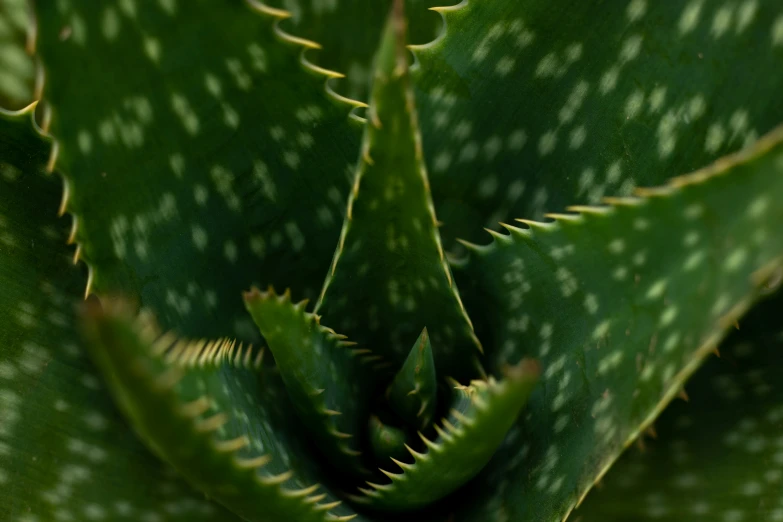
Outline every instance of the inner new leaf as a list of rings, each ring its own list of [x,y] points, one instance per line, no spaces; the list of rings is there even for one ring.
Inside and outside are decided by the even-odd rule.
[[[407,457],[408,453],[406,449],[406,445],[408,438],[405,430],[385,423],[377,416],[373,415],[370,419],[369,426],[369,441],[377,463],[387,464],[390,458],[399,460]]]
[[[457,386],[457,396],[447,419],[443,419],[436,428],[438,437],[433,441],[420,434],[426,448],[423,453],[406,446],[414,461],[410,464],[396,459],[392,459],[402,472],[381,471],[392,480],[390,484],[367,483],[372,489],[359,488],[365,496],[354,498],[357,502],[388,511],[404,511],[423,507],[445,496],[475,476],[486,464],[498,448],[526,402],[538,379],[539,368],[536,362],[525,360],[515,366],[505,369],[503,378],[497,382],[493,377],[486,381],[473,381],[470,386]]]
[[[368,350],[352,348],[355,343],[344,341],[345,337],[320,324],[320,317],[305,312],[306,301],[293,305],[288,293],[278,297],[271,288],[266,293],[253,289],[245,295],[245,305],[259,328],[273,354],[289,395],[304,424],[335,470],[345,470],[362,476],[368,473],[362,458],[362,444],[374,385],[372,367],[378,364],[377,358],[368,354]]]
[[[481,348],[463,306],[442,249],[423,156],[408,68],[403,16],[399,14],[387,25],[376,60],[371,99],[361,153],[338,246],[316,310],[329,323],[363,346],[370,347],[399,367],[407,356],[412,342],[426,326],[431,337],[437,370],[441,376],[473,377],[472,364]]]
[[[432,347],[426,327],[415,343],[402,367],[398,372],[387,391],[387,397],[390,407],[408,424],[423,429],[429,425],[436,407],[437,391],[437,378],[433,356]]]

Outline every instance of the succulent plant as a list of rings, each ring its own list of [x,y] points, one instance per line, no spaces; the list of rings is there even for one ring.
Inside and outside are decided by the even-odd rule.
[[[468,0],[446,7],[433,0],[155,0],[22,2],[3,0],[0,15],[0,216],[0,519],[18,522],[83,521],[464,521],[783,520],[783,321],[783,233],[783,79],[783,5],[773,0],[583,0]]]

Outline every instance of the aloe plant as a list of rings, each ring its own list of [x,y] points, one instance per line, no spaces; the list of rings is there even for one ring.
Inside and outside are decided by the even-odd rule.
[[[0,64],[0,124],[0,520],[32,522],[68,520],[428,521],[783,520],[783,390],[779,381],[783,259],[783,133],[783,6],[771,0],[650,2],[467,0],[450,7],[429,0],[381,1],[121,0],[98,5],[82,0],[6,2],[0,8]]]

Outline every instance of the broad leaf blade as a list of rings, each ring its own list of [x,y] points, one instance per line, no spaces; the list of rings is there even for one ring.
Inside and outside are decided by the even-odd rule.
[[[677,393],[686,379],[755,300],[783,261],[783,206],[783,131],[777,130],[744,154],[724,159],[708,169],[678,179],[662,189],[648,191],[644,198],[617,201],[609,208],[582,208],[582,215],[558,216],[555,223],[531,224],[529,231],[511,227],[511,236],[497,235],[493,245],[477,248],[467,268],[467,275],[476,279],[481,307],[471,310],[473,319],[489,325],[485,343],[495,365],[525,356],[541,358],[545,383],[531,398],[530,415],[517,425],[518,433],[498,455],[486,481],[494,487],[484,509],[490,511],[497,502],[505,502],[510,517],[544,519],[562,517],[597,477]]]
[[[351,105],[333,100],[324,89],[325,75],[301,65],[301,44],[277,39],[274,26],[278,16],[255,1],[124,3],[95,6],[90,2],[37,2],[38,48],[46,69],[45,98],[53,108],[51,130],[60,143],[57,165],[68,179],[67,210],[78,216],[77,238],[82,256],[93,268],[93,290],[99,293],[121,293],[138,299],[155,311],[162,324],[194,337],[227,335],[254,336],[254,329],[242,307],[241,292],[252,284],[286,280],[299,295],[316,295],[338,236],[358,134],[348,122]]]
[[[0,112],[0,297],[0,491],[0,520],[89,520],[93,519],[221,522],[234,520],[231,514],[197,494],[168,467],[150,454],[138,441],[112,403],[97,372],[81,348],[79,337],[74,328],[74,304],[81,299],[86,278],[72,265],[70,249],[64,245],[68,234],[68,220],[55,217],[63,186],[58,178],[44,173],[51,145],[34,131],[31,108],[16,114]]]
[[[609,3],[599,0],[555,3],[545,0],[504,0],[496,1],[467,1],[443,10],[446,26],[444,37],[415,51],[422,65],[415,74],[425,148],[445,243],[449,249],[455,236],[475,242],[481,235],[478,224],[498,230],[497,222],[518,217],[540,219],[544,212],[561,211],[567,204],[598,203],[602,196],[628,196],[634,186],[658,185],[670,177],[699,168],[750,143],[783,121],[779,94],[783,89],[783,7],[779,2],[751,0],[745,2],[628,0]]]
[[[741,324],[741,330],[733,333],[720,347],[720,358],[711,358],[687,384],[687,401],[675,401],[655,423],[654,438],[647,438],[642,449],[632,448],[611,468],[601,487],[590,493],[585,503],[574,512],[574,518],[583,522],[658,521],[696,522],[706,520],[783,520],[783,499],[780,494],[783,477],[783,389],[780,379],[783,363],[781,320],[783,296],[779,295],[759,304]]]

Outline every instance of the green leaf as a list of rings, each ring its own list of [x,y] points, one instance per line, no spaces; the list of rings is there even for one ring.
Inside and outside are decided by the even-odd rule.
[[[233,333],[244,339],[258,336],[242,305],[241,292],[253,283],[288,282],[299,295],[316,295],[337,240],[358,140],[358,126],[348,124],[351,104],[333,99],[324,89],[324,80],[332,74],[301,64],[300,52],[311,43],[277,37],[274,26],[281,14],[255,1],[121,2],[97,6],[87,0],[37,2],[38,48],[46,69],[45,98],[53,107],[51,129],[60,146],[56,164],[68,180],[66,209],[77,216],[81,257],[92,267],[92,290],[99,294],[124,294],[154,310],[162,325],[192,337],[214,337]]]
[[[0,112],[0,296],[0,492],[0,519],[19,521],[78,520],[138,520],[219,522],[234,520],[231,514],[200,496],[140,444],[113,404],[93,365],[82,351],[74,323],[73,303],[82,299],[85,275],[74,268],[66,242],[69,220],[56,218],[62,187],[59,178],[44,173],[51,146],[34,128],[32,106],[18,113]]]
[[[492,367],[527,356],[541,359],[545,383],[531,398],[530,415],[517,425],[518,435],[497,457],[485,480],[491,490],[483,512],[480,507],[464,518],[486,516],[500,504],[511,519],[551,520],[563,517],[623,448],[648,425],[679,390],[687,378],[754,301],[783,263],[783,154],[783,129],[779,129],[745,152],[659,188],[643,191],[644,197],[615,200],[612,206],[580,208],[581,214],[559,215],[553,223],[527,222],[531,229],[509,227],[510,235],[495,234],[495,241],[487,247],[476,247],[464,274],[476,284],[477,307],[470,312],[476,323],[489,325],[484,337]]]
[[[387,392],[387,398],[392,409],[408,424],[423,429],[427,427],[432,419],[437,403],[437,379],[431,344],[428,333],[425,327],[410,352],[405,362],[394,378]]]
[[[136,317],[126,303],[103,300],[103,309],[97,304],[89,309],[85,318],[85,334],[90,339],[93,358],[106,377],[113,396],[140,436],[156,454],[170,463],[195,487],[246,520],[262,522],[297,520],[319,522],[340,519],[334,510],[341,503],[317,482],[319,478],[312,457],[298,439],[297,432],[303,430],[288,415],[285,394],[275,369],[262,367],[263,350],[224,339],[212,341],[188,341],[169,334],[161,335],[150,314],[143,311]]]
[[[481,347],[463,307],[442,249],[423,159],[407,62],[402,14],[397,14],[387,26],[378,53],[371,100],[361,153],[338,246],[319,301],[315,309],[330,324],[363,346],[370,347],[399,368],[409,353],[411,341],[427,326],[435,351],[435,363],[441,376],[451,375],[457,378],[475,376],[469,370]]]
[[[358,503],[389,511],[404,511],[424,507],[454,491],[476,475],[487,463],[500,445],[526,402],[539,377],[539,366],[531,360],[524,360],[517,365],[506,369],[503,379],[497,381],[491,377],[486,381],[473,381],[469,387],[458,386],[459,395],[447,419],[443,419],[437,429],[438,437],[434,442],[419,434],[428,449],[423,454],[407,447],[415,462],[410,464],[395,459],[402,472],[392,473],[381,469],[391,480],[390,484],[383,485],[368,483],[372,489],[359,488],[365,496],[353,499]]]
[[[382,33],[384,24],[392,4],[392,0],[343,0],[331,3],[307,0],[277,0],[269,4],[289,10],[291,18],[281,23],[281,27],[288,32],[306,37],[321,44],[321,48],[308,51],[307,59],[321,66],[346,74],[346,79],[336,78],[329,81],[330,87],[341,94],[357,100],[366,100],[371,81],[372,61],[377,45],[378,35]],[[440,4],[441,0],[406,0],[406,11],[410,26],[410,41],[417,43],[425,43],[435,39],[441,26],[441,17],[426,10]]]
[[[245,304],[269,346],[293,404],[307,429],[335,470],[346,470],[362,476],[369,473],[363,462],[361,442],[364,438],[374,384],[371,379],[373,367],[379,364],[377,357],[369,354],[369,350],[351,348],[355,343],[346,341],[344,336],[320,324],[320,317],[305,312],[306,300],[295,305],[291,302],[289,293],[279,296],[270,288],[266,293],[253,289],[245,295]]]
[[[573,204],[598,204],[603,196],[627,196],[635,186],[659,185],[672,176],[697,169],[724,155],[748,145],[783,121],[783,106],[777,101],[783,86],[783,3],[771,1],[688,0],[682,1],[626,0],[609,4],[603,0],[552,3],[548,0],[463,1],[455,8],[443,8],[446,28],[442,39],[414,51],[421,65],[415,75],[427,161],[446,248],[452,248],[455,236],[475,242],[481,237],[477,223],[498,230],[497,222],[518,217],[534,219]]]
[[[30,103],[33,99],[34,66],[33,61],[26,48],[27,35],[30,24],[28,9],[28,4],[26,0],[3,0],[0,4],[0,106],[7,109],[20,108]]]
[[[574,514],[581,522],[660,521],[694,522],[708,520],[783,521],[783,499],[780,494],[783,477],[783,390],[780,379],[783,368],[783,335],[779,314],[783,306],[783,294],[776,297],[761,303],[743,321],[740,330],[735,332],[720,346],[720,358],[710,358],[687,384],[687,401],[677,401],[667,408],[655,424],[655,440],[646,440],[642,451],[631,449],[612,468],[600,488],[590,494],[585,502]]]

